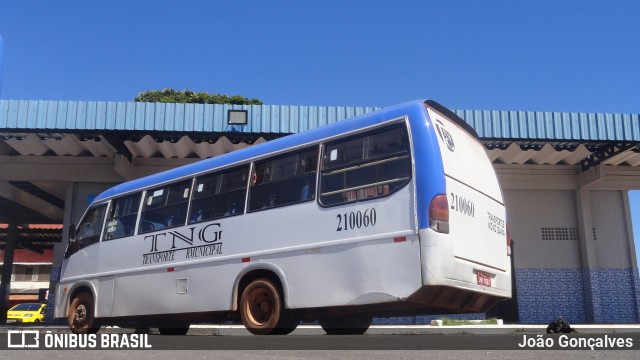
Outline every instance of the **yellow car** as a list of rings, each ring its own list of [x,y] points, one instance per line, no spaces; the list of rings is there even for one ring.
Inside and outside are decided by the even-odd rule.
[[[43,322],[45,318],[45,314],[46,304],[36,303],[23,303],[16,305],[10,309],[7,314],[7,324],[12,323],[38,323]]]

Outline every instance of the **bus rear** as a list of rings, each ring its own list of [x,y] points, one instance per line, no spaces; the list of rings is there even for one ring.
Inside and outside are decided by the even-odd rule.
[[[431,139],[435,138],[441,155],[443,173],[435,176],[444,177],[444,189],[430,199],[420,199],[429,203],[429,224],[420,229],[423,282],[426,286],[415,297],[436,307],[455,312],[484,312],[498,301],[511,296],[511,277],[509,241],[507,232],[505,206],[497,177],[490,161],[474,130],[455,114],[435,102],[427,101],[425,105],[431,128]]]

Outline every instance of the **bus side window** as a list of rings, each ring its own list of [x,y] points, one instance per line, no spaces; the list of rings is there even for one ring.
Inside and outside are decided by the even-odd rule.
[[[147,191],[143,206],[141,217],[141,223],[139,233],[143,233],[184,225],[186,221],[187,210],[192,181],[188,180]]]
[[[255,163],[249,195],[249,211],[254,211],[314,200],[315,196],[318,147],[314,146],[297,152],[278,156]]]
[[[242,214],[244,210],[246,191],[249,169],[249,164],[238,168],[217,173],[207,174],[197,178],[196,180],[189,218],[189,224],[193,223],[230,216]]]
[[[108,211],[104,239],[106,240],[110,240],[133,235],[141,198],[141,193],[135,194],[113,200]]]
[[[103,226],[106,207],[106,204],[89,209],[77,228],[75,238],[71,238],[65,255],[65,258],[85,247],[99,241]]]
[[[325,149],[323,169],[321,173],[320,194],[320,203],[324,206],[330,206],[382,197],[393,193],[406,185],[411,177],[411,162],[408,137],[405,125],[393,125],[385,128],[326,143]]]

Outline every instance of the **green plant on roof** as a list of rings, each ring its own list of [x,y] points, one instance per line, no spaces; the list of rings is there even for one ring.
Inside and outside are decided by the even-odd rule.
[[[189,90],[180,91],[169,88],[165,88],[164,90],[151,90],[142,92],[134,98],[134,101],[139,102],[183,103],[214,104],[254,105],[261,105],[264,103],[260,100],[255,98],[248,98],[238,95],[231,96],[224,94],[215,94],[204,92],[196,92]]]

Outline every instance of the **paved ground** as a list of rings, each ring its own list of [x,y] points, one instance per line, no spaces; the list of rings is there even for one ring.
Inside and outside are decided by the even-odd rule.
[[[429,359],[436,358],[459,359],[475,359],[489,356],[493,359],[536,359],[549,357],[567,359],[640,359],[640,325],[574,325],[579,334],[571,334],[564,339],[631,339],[631,350],[619,351],[616,346],[586,352],[582,350],[564,351],[531,349],[521,345],[526,339],[554,341],[555,345],[550,349],[559,349],[561,334],[545,335],[546,325],[474,325],[441,327],[431,326],[372,326],[364,336],[326,336],[319,326],[303,325],[289,336],[252,336],[240,325],[194,325],[187,336],[161,336],[153,329],[147,333],[139,331],[131,336],[134,330],[111,327],[104,328],[96,335],[99,343],[102,337],[119,337],[136,336],[143,337],[152,345],[151,349],[135,350],[120,348],[107,351],[48,350],[44,351],[28,350],[29,358],[48,360],[60,358],[121,358],[126,355],[128,359],[173,359],[186,356],[187,350],[204,350],[200,352],[188,352],[193,356],[204,359],[210,357],[234,360],[240,358],[322,359],[326,358],[345,359]],[[32,333],[39,332],[41,348],[46,334],[67,340],[72,334],[63,326],[34,327],[28,326],[0,326],[0,350],[0,359],[17,358],[26,354],[25,350],[7,350],[8,334],[26,330]]]
[[[474,325],[452,326],[408,325],[372,325],[367,332],[368,335],[391,335],[450,334],[475,334],[486,335],[517,334],[524,333],[541,334],[545,333],[547,325],[514,324],[516,325]],[[570,326],[576,329],[579,334],[605,334],[628,333],[640,333],[640,324],[624,324],[590,325],[579,324]],[[252,335],[241,325],[192,325],[188,335],[214,335],[237,336]],[[321,335],[325,334],[319,325],[301,325],[290,335]],[[133,332],[134,330],[115,327],[104,327],[99,331],[116,333],[125,332]],[[28,326],[0,325],[0,333],[5,333],[9,330],[16,329],[28,329],[33,327]],[[64,326],[46,326],[41,328],[54,332],[68,332],[68,328]],[[156,329],[151,329],[149,334],[157,334]]]
[[[498,334],[541,333],[545,333],[547,325],[474,325],[452,326],[409,325],[405,326],[384,325],[372,325],[366,333],[370,335],[395,334],[419,335],[417,334],[481,334],[485,335]],[[588,334],[621,333],[640,333],[640,324],[622,324],[620,325],[571,325],[580,333]],[[190,334],[195,335],[251,335],[242,325],[193,325],[190,330]],[[301,325],[290,335],[322,335],[324,332],[319,325]]]
[[[306,350],[294,351],[247,351],[231,350],[209,351],[189,351],[182,350],[166,351],[160,350],[140,351],[136,350],[122,351],[109,350],[105,351],[75,351],[71,350],[31,351],[28,354],[24,351],[0,351],[0,359],[20,359],[27,358],[33,360],[84,360],[88,359],[105,360],[161,360],[190,359],[207,360],[211,359],[220,360],[391,360],[411,360],[416,359],[429,360],[433,359],[468,360],[486,359],[497,360],[528,360],[551,359],[574,360],[602,360],[606,359],[625,360],[637,360],[639,356],[637,352],[631,351],[497,351],[416,351],[412,350],[392,351],[310,351]]]

